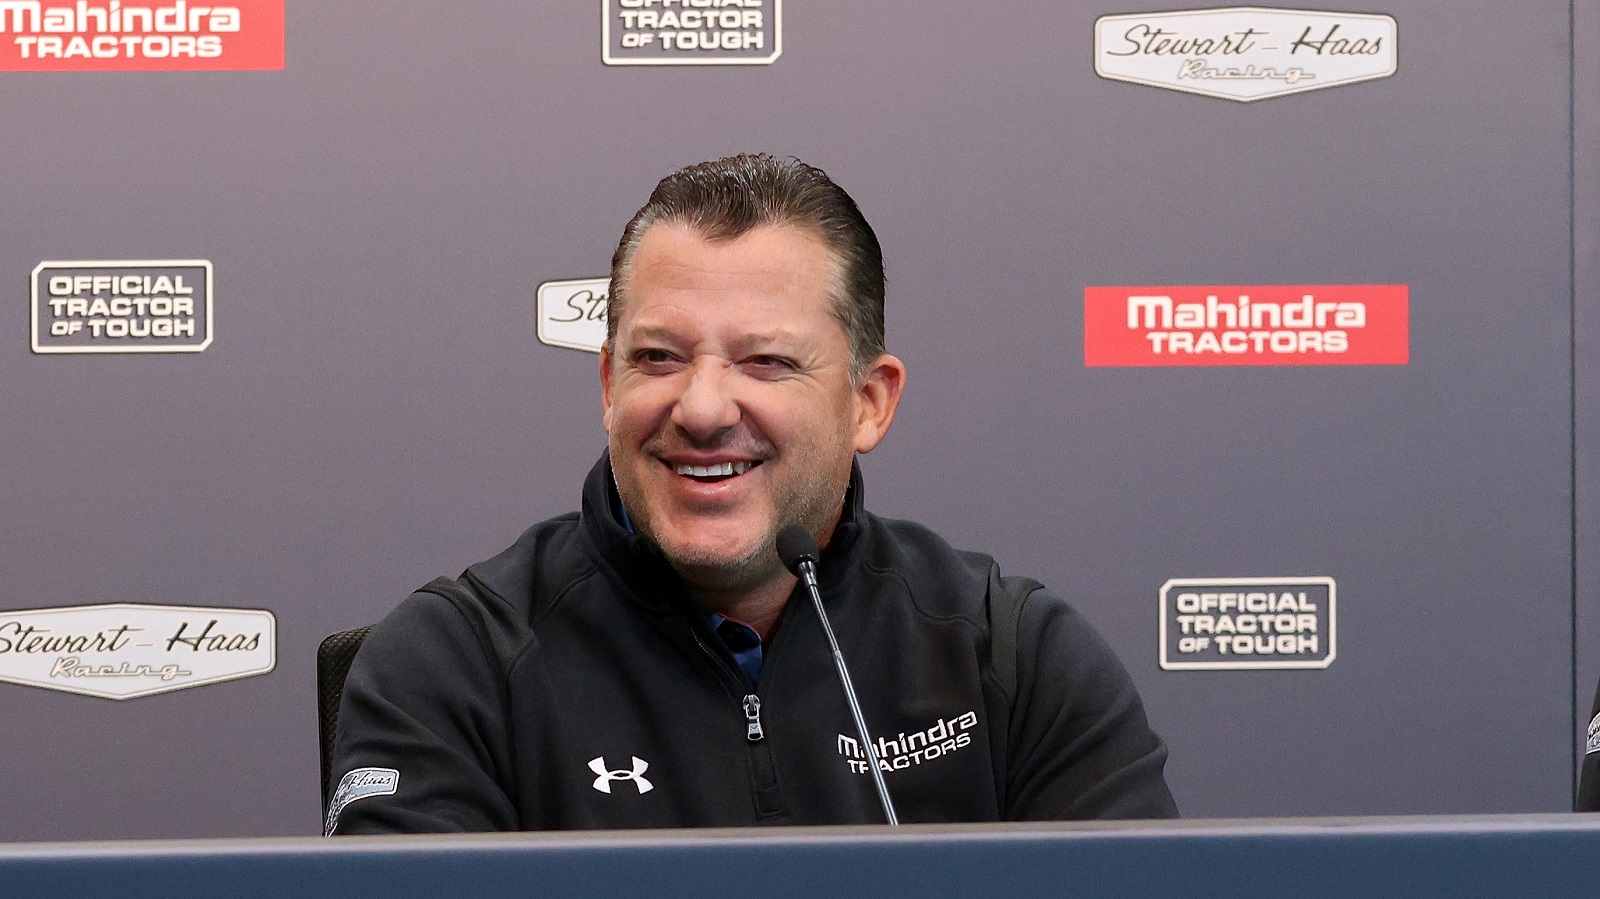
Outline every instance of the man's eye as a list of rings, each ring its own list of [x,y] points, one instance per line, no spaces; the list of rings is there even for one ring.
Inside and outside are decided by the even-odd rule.
[[[635,353],[634,357],[636,364],[649,365],[659,365],[671,362],[673,357],[668,351],[660,349],[644,349]]]
[[[792,361],[780,356],[768,355],[758,355],[751,358],[748,363],[759,369],[776,371],[781,370],[791,370],[795,367]]]

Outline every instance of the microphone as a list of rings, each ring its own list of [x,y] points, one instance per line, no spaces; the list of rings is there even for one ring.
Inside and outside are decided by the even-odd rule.
[[[817,579],[816,568],[820,552],[811,534],[800,524],[790,524],[781,529],[776,536],[776,550],[785,567],[805,583],[832,651],[837,673],[859,737],[865,750],[871,775],[888,824],[899,825],[898,820],[880,768],[878,756],[858,702],[849,673],[824,608]]]

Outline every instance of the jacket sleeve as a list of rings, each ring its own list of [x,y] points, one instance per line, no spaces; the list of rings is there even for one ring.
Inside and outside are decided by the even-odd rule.
[[[325,820],[325,834],[352,834],[516,830],[517,816],[506,787],[509,765],[504,679],[484,633],[450,600],[426,590],[413,595],[371,630],[352,664],[342,698],[331,773],[337,779]]]
[[[1168,749],[1148,725],[1142,703],[1127,672],[1099,634],[1062,599],[1031,583],[1016,620],[1016,683],[1007,742],[1006,819],[1015,820],[1138,818],[1173,818],[1179,813],[1162,774]]]

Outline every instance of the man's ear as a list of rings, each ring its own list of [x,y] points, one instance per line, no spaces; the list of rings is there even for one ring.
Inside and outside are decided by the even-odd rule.
[[[603,425],[608,434],[610,434],[613,403],[611,369],[611,343],[608,339],[602,346],[599,353],[599,369],[601,388],[602,410],[603,414],[602,419]]]
[[[857,389],[858,408],[854,444],[856,453],[868,453],[878,445],[887,433],[896,413],[898,405],[905,388],[907,373],[904,363],[893,355],[883,354],[869,365],[863,382]]]

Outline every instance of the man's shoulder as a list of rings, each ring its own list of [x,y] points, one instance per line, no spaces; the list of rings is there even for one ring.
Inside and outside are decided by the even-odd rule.
[[[503,618],[524,623],[529,622],[565,588],[582,580],[592,567],[584,550],[578,513],[569,513],[539,522],[526,529],[510,546],[495,555],[469,566],[458,577],[438,577],[415,592],[412,598],[428,601],[443,598],[471,618]]]
[[[577,512],[545,520],[527,528],[513,544],[496,555],[472,565],[455,578],[439,577],[419,588],[375,626],[368,639],[408,646],[416,639],[440,640],[448,633],[457,633],[460,639],[475,639],[505,659],[513,656],[530,637],[535,623],[571,587],[584,581],[592,568],[583,549]]]
[[[956,549],[947,539],[927,526],[915,521],[883,517],[869,513],[865,516],[870,525],[866,528],[867,546],[866,563],[870,565],[893,565],[902,566],[917,563],[985,571],[994,563],[992,557],[984,553]]]
[[[1017,602],[1040,587],[1039,582],[1026,578],[1002,575],[995,559],[987,553],[956,548],[940,534],[919,522],[868,515],[869,523],[863,564],[871,570],[894,574],[905,582],[915,601],[928,612],[971,613],[986,610],[987,604],[1003,597]]]
[[[579,524],[579,514],[574,512],[541,521],[526,529],[513,544],[494,556],[469,566],[455,582],[511,606],[529,606],[548,593],[548,586],[569,583],[589,565]]]

